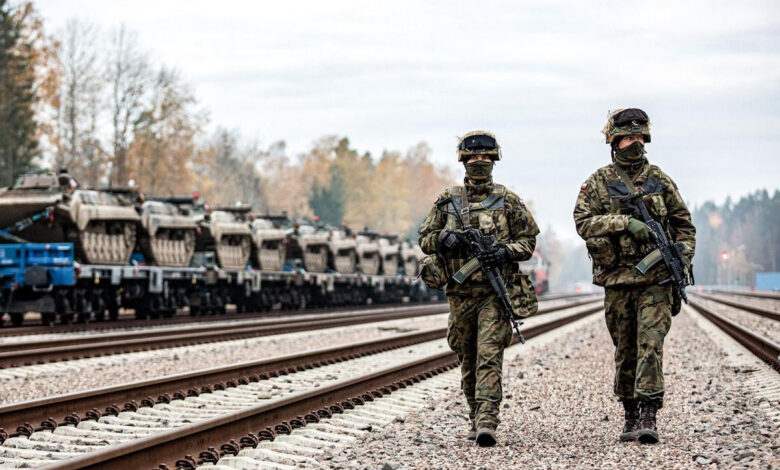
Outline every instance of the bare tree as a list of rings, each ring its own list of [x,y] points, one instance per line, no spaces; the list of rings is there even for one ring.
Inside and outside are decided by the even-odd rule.
[[[99,147],[98,124],[101,96],[104,87],[98,64],[97,28],[92,24],[73,19],[67,22],[64,30],[60,35],[60,49],[61,76],[57,114],[57,124],[61,141],[55,152],[55,165],[60,166],[67,166],[71,172],[91,186],[97,185],[101,167],[100,154],[94,150]]]
[[[110,50],[106,67],[106,77],[110,90],[110,101],[112,133],[112,145],[113,151],[109,184],[126,185],[128,179],[127,156],[134,124],[141,115],[144,105],[143,100],[149,79],[149,63],[147,55],[139,49],[136,35],[128,32],[124,26],[120,27],[112,33],[110,41]]]

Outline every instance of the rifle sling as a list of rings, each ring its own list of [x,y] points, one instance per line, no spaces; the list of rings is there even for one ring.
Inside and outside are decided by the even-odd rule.
[[[470,206],[468,196],[468,190],[466,186],[459,186],[460,189],[459,194],[460,202],[459,207],[456,207],[456,210],[459,210],[462,222],[462,227],[464,230],[471,227],[470,220]]]
[[[638,191],[632,180],[626,172],[616,164],[613,164],[613,168],[622,182],[624,183],[628,190],[631,195],[635,195],[638,194]]]

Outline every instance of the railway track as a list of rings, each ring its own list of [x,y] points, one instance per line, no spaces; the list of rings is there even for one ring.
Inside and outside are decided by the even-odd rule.
[[[700,293],[691,293],[702,298],[745,311],[759,315],[776,321],[780,321],[780,312],[738,301],[718,296]]]
[[[753,331],[731,320],[716,312],[697,301],[691,299],[688,304],[708,319],[722,330],[760,358],[778,372],[780,372],[780,344]],[[742,306],[738,307],[731,308],[743,308]]]
[[[780,292],[764,291],[729,291],[713,290],[712,293],[722,294],[727,295],[736,295],[750,297],[769,299],[776,300],[780,300]]]
[[[339,312],[367,311],[385,308],[394,308],[415,305],[424,305],[424,303],[411,304],[407,303],[364,305],[356,306],[345,306],[333,308],[314,308],[295,311],[287,310],[274,310],[266,312],[250,312],[238,313],[230,310],[226,314],[212,315],[192,316],[181,314],[172,317],[152,319],[136,319],[129,315],[122,315],[118,320],[108,321],[95,321],[84,323],[58,324],[48,326],[40,325],[15,327],[6,325],[0,329],[0,335],[6,337],[21,336],[39,334],[50,334],[105,331],[162,326],[174,326],[184,324],[193,324],[232,321],[241,321],[262,318],[271,318],[295,316],[320,315],[326,315],[330,313]]]
[[[59,324],[50,326],[36,325],[31,325],[15,327],[6,325],[0,329],[0,336],[7,337],[41,334],[86,332],[84,331],[100,331],[186,324],[206,323],[253,319],[254,317],[269,318],[294,315],[323,315],[334,312],[344,312],[370,310],[380,308],[395,308],[409,306],[408,302],[398,304],[380,304],[373,306],[362,305],[358,306],[344,306],[336,308],[320,308],[306,309],[294,312],[289,310],[274,310],[266,312],[246,312],[242,313],[230,312],[219,315],[189,316],[185,314],[179,314],[170,318],[147,319],[143,320],[122,316],[116,321],[96,321],[85,323]],[[539,296],[539,301],[558,300],[589,296],[593,294],[582,294],[557,293]]]
[[[277,334],[337,327],[446,313],[448,309],[447,303],[440,303],[337,314],[278,319],[261,319],[243,322],[239,325],[199,325],[180,330],[146,330],[112,333],[99,336],[80,336],[0,344],[0,367],[12,367],[148,350],[249,338]],[[581,304],[582,303],[573,303],[548,308],[546,312]],[[594,302],[592,297],[581,302]],[[540,310],[546,311],[543,305]]]
[[[224,367],[0,407],[0,424],[7,429],[17,428],[0,449],[0,459],[11,461],[27,458],[38,463],[61,459],[48,468],[152,468],[162,464],[169,467],[197,468],[198,463],[217,461],[221,455],[234,455],[247,446],[262,450],[278,436],[292,435],[293,430],[328,418],[454,367],[458,360],[442,340],[447,331],[442,328],[338,347]],[[567,306],[572,312],[560,312],[544,322],[534,320],[534,325],[523,329],[523,335],[530,338],[603,310],[601,306],[590,301],[591,305]],[[106,407],[105,414],[96,410]],[[30,423],[42,422],[35,428]],[[326,380],[332,374],[336,380]]]

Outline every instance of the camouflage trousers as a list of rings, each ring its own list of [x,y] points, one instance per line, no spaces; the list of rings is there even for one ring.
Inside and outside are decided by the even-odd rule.
[[[672,294],[670,286],[618,286],[605,288],[606,323],[615,348],[615,365],[616,369],[614,391],[620,399],[637,399],[645,401],[652,400],[662,407],[664,394],[663,361],[663,341],[671,326],[671,312]]]
[[[470,409],[470,418],[477,427],[485,427],[495,430],[499,423],[499,408],[502,398],[502,367],[504,350],[512,341],[512,328],[501,314],[501,305],[494,296],[476,298],[456,295],[449,295],[450,313],[448,325],[448,344],[457,355],[461,363],[462,380],[461,385]]]

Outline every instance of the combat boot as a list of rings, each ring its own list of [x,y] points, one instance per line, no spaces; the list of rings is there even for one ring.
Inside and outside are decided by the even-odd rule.
[[[626,442],[636,440],[637,436],[638,424],[640,416],[639,405],[638,401],[634,399],[625,399],[622,401],[624,409],[624,417],[625,421],[623,430],[620,436],[620,441]]]
[[[492,429],[483,427],[478,429],[476,439],[477,444],[481,447],[491,447],[496,444],[495,431]]]
[[[651,444],[658,443],[659,437],[656,426],[656,415],[658,408],[657,404],[652,401],[648,401],[642,403],[637,432],[636,433],[637,439],[642,443]]]
[[[471,427],[467,436],[467,440],[471,440],[472,441],[476,439],[477,437],[477,430],[475,425],[473,421],[471,423]]]

